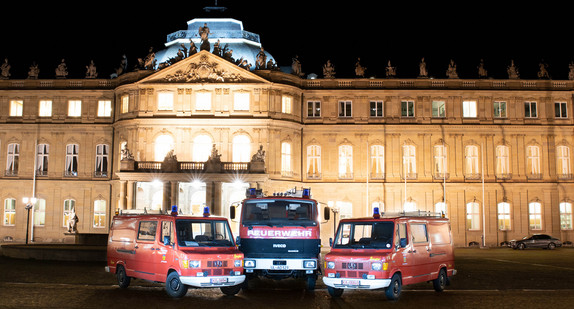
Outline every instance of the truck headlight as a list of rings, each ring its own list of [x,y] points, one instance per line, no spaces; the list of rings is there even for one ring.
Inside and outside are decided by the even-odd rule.
[[[303,263],[303,268],[314,268],[312,269],[316,268],[317,262],[314,260],[304,260]]]
[[[242,265],[242,260],[234,260],[234,267],[241,267]]]
[[[379,262],[375,262],[371,264],[371,266],[372,270],[376,271],[380,271],[382,268],[382,264]]]
[[[244,267],[247,268],[254,268],[256,266],[256,262],[253,260],[244,260]]]
[[[192,260],[194,261],[189,261],[189,267],[192,268],[200,268],[201,264],[201,262],[199,261]]]
[[[327,262],[327,268],[330,269],[334,269],[335,267],[335,262],[331,261],[329,262]]]

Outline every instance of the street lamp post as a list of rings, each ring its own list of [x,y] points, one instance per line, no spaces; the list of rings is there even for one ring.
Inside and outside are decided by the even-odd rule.
[[[25,208],[27,211],[27,219],[26,238],[25,243],[28,244],[29,237],[30,223],[30,211],[33,207],[36,201],[36,198],[32,197],[33,198],[24,197],[22,202],[26,204]]]

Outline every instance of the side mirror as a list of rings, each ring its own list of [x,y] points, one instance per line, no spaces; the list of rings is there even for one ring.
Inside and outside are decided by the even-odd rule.
[[[330,218],[330,213],[331,211],[329,207],[324,207],[324,218],[327,222]]]
[[[332,247],[333,245],[333,239],[331,238],[329,238],[329,246]]]
[[[236,213],[235,214],[236,209],[235,206],[230,206],[230,219],[233,219],[231,220],[235,219]]]

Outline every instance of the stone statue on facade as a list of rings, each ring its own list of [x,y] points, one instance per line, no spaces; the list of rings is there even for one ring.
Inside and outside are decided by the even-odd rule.
[[[121,64],[120,62],[120,67],[115,70],[115,73],[110,74],[110,78],[116,78],[127,71],[127,56],[124,54],[122,57]]]
[[[39,73],[40,72],[38,64],[37,64],[34,62],[33,62],[29,69],[28,75],[28,79],[38,79]]]
[[[292,74],[293,74],[299,77],[301,77],[305,74],[302,71],[302,67],[297,55],[293,58],[292,59],[292,64],[291,66],[292,70]]]
[[[133,155],[127,147],[125,144],[121,150],[121,160],[132,160],[134,159]]]
[[[518,69],[515,65],[513,60],[511,60],[511,65],[507,68],[507,72],[509,77],[509,79],[518,79],[520,78],[519,74]]]
[[[267,57],[262,46],[256,57],[256,69],[266,69]]]
[[[72,212],[70,215],[70,217],[67,222],[67,233],[78,233],[77,228],[77,224],[79,221],[74,209]]]
[[[211,48],[210,47],[209,38],[210,30],[206,23],[204,23],[204,26],[200,27],[199,28],[198,33],[200,37],[201,41],[200,46],[200,51],[205,50],[210,51]]]
[[[7,57],[4,62],[1,66],[0,68],[1,72],[0,79],[9,79],[10,75],[11,77],[10,71],[9,73],[11,67],[9,63]]]
[[[395,67],[391,65],[391,61],[389,59],[386,69],[386,77],[388,78],[392,78],[396,77],[396,67]]]
[[[546,63],[542,62],[539,65],[539,70],[537,74],[539,79],[550,79],[550,77],[547,69],[548,67],[548,65]]]
[[[327,62],[323,67],[323,72],[324,78],[328,78],[330,79],[335,77],[335,71],[334,67],[331,63],[330,60],[327,60]]]
[[[93,78],[97,78],[98,74],[93,60],[91,60],[89,65],[87,66],[86,67],[86,78],[93,79]]]
[[[153,53],[153,47],[150,47],[148,54],[144,59],[138,58],[138,63],[140,68],[147,70],[153,70],[156,64],[155,53],[154,51]]]
[[[197,53],[197,48],[194,42],[190,39],[190,43],[189,41],[190,47],[188,53],[188,57],[193,55]]]
[[[213,50],[212,53],[216,55],[221,57],[222,55],[222,50],[220,46],[220,40],[218,39],[214,44]]]
[[[221,158],[221,154],[219,154],[217,149],[216,148],[215,144],[213,144],[212,147],[211,153],[208,159],[209,162],[216,163],[220,163],[221,161],[220,156]]]
[[[458,78],[458,75],[456,69],[456,65],[454,61],[454,60],[451,59],[447,70],[446,73],[447,77],[450,78]]]
[[[259,149],[252,157],[251,162],[264,162],[265,160],[265,152],[262,145],[260,145]]]
[[[428,73],[426,68],[426,64],[424,58],[425,57],[423,57],[419,65],[419,74],[418,78],[426,78],[428,77]]]
[[[180,44],[181,49],[178,50],[178,52],[181,52],[183,57],[184,58],[188,57],[188,53],[187,52],[188,50],[184,43]]]
[[[365,75],[366,68],[361,65],[360,62],[360,58],[358,58],[356,63],[355,66],[355,73],[357,77],[364,77]]]
[[[479,78],[487,78],[487,70],[486,70],[484,65],[484,61],[482,58],[478,67],[478,74]]]
[[[67,77],[68,73],[66,64],[64,59],[62,59],[60,64],[57,67],[55,71],[56,75],[56,78],[63,79]]]

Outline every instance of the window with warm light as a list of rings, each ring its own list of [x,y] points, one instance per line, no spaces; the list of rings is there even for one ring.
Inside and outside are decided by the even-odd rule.
[[[510,204],[506,202],[502,202],[497,205],[498,217],[498,229],[501,230],[510,230],[511,228],[511,219],[510,208]]]
[[[170,150],[174,150],[174,142],[173,138],[169,135],[161,135],[156,138],[156,139],[154,143],[154,157],[155,161],[163,161]]]
[[[157,98],[158,102],[157,103],[157,107],[159,111],[173,111],[174,107],[174,92],[162,91],[158,93]]]
[[[40,100],[39,103],[39,117],[51,117],[52,115],[52,101],[50,100]]]
[[[99,199],[94,201],[94,210],[93,217],[94,215],[93,227],[96,228],[105,228],[106,226],[106,201],[101,199]]]
[[[68,116],[71,117],[79,117],[81,116],[81,112],[82,102],[81,100],[69,100],[68,103]]]
[[[13,198],[6,198],[4,202],[4,206],[3,225],[6,226],[13,226],[15,225],[16,205],[15,206],[16,200]]]
[[[282,176],[292,176],[293,170],[292,172],[291,161],[291,144],[287,142],[282,142],[281,147],[281,172]]]
[[[232,143],[232,162],[249,162],[251,159],[251,143],[250,138],[246,135],[238,135],[233,138]]]
[[[563,145],[556,147],[557,159],[557,173],[562,177],[571,175],[571,165],[570,150],[568,146],[564,146]]]
[[[496,147],[496,175],[500,176],[509,175],[510,173],[509,151],[509,146],[500,145]]]
[[[211,153],[213,145],[213,141],[211,137],[207,135],[203,134],[195,137],[193,141],[192,158],[193,162],[203,162],[207,161]]]
[[[339,145],[339,179],[352,179],[354,175],[353,174],[353,147],[350,145]]]
[[[23,109],[23,100],[10,100],[10,110],[9,115],[12,117],[22,117]]]
[[[476,176],[479,175],[479,164],[478,147],[474,145],[469,145],[465,147],[465,176],[470,177]]]
[[[466,118],[476,118],[477,116],[477,102],[475,101],[464,101],[462,102],[463,110],[463,117]]]
[[[204,91],[200,91],[195,93],[195,109],[198,111],[211,111],[212,102],[211,93],[211,92]]]
[[[34,203],[33,210],[33,216],[34,220],[33,222],[34,226],[45,226],[46,218],[46,201],[43,199],[37,199],[36,203]]]
[[[98,117],[111,117],[111,101],[109,100],[99,100],[98,103],[98,108],[97,113]]]
[[[236,111],[249,111],[250,103],[250,94],[247,92],[235,92],[234,95],[233,109]]]
[[[404,173],[403,177],[412,178],[416,175],[416,149],[414,145],[404,145],[403,148],[403,173]]]
[[[290,96],[285,95],[283,96],[282,97],[282,113],[286,113],[290,114],[292,111],[292,97]]]
[[[527,149],[527,172],[531,175],[538,175],[541,173],[540,166],[540,148],[537,146],[528,146]]]
[[[560,224],[561,230],[571,230],[573,229],[572,216],[572,203],[566,202],[561,202],[559,206],[560,208]]]
[[[440,178],[446,177],[446,173],[448,165],[447,164],[448,161],[447,156],[447,151],[446,146],[442,145],[435,145],[434,148],[434,170],[435,176],[442,177]]]
[[[65,199],[64,202],[63,215],[63,219],[62,226],[67,227],[68,223],[68,221],[73,218],[72,217],[75,212],[75,200],[73,199]]]
[[[480,230],[480,212],[479,203],[475,202],[471,202],[466,204],[466,228],[469,230]]]
[[[126,95],[122,95],[120,101],[121,99],[121,113],[128,113],[129,111],[129,95],[125,94]]]
[[[307,148],[307,177],[309,178],[316,179],[321,177],[321,146],[317,145],[308,145]]]
[[[385,160],[384,146],[380,145],[372,145],[370,148],[370,164],[371,178],[377,179],[381,179],[385,177],[385,164],[384,160]]]
[[[541,203],[537,202],[532,202],[528,204],[529,214],[529,228],[532,230],[541,230],[542,228],[542,207]]]

